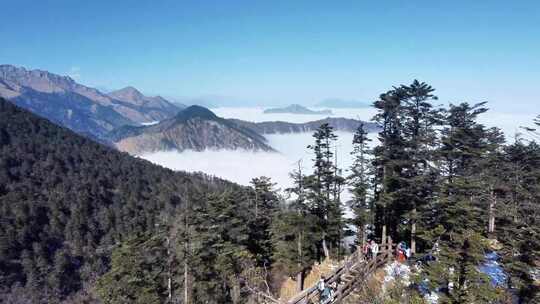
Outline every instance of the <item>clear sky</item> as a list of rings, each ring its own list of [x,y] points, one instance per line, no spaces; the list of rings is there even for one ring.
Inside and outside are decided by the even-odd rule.
[[[61,74],[69,74],[84,84],[115,89],[128,85],[140,88],[143,92],[174,96],[222,95],[262,103],[312,103],[331,97],[372,101],[378,94],[396,84],[407,83],[416,78],[432,83],[443,101],[491,101],[493,108],[515,110],[540,110],[540,4],[538,0],[372,1],[235,1],[231,0],[209,1],[150,1],[90,0],[52,1],[0,0],[1,13],[0,32],[0,62],[47,70]]]

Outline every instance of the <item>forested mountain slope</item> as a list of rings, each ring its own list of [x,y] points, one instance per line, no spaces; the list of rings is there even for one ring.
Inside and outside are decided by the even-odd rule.
[[[96,278],[108,270],[111,251],[121,241],[130,236],[154,231],[167,215],[174,215],[176,209],[194,198],[241,187],[224,181],[200,174],[190,174],[172,171],[103,146],[36,116],[0,98],[0,303],[54,303],[91,286]]]

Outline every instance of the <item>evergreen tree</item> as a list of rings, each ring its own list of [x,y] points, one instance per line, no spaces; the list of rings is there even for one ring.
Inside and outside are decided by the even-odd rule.
[[[312,214],[306,198],[306,188],[305,190],[306,176],[303,174],[301,161],[298,161],[298,168],[289,174],[293,182],[293,187],[289,188],[285,190],[293,199],[281,205],[281,209],[276,212],[272,221],[271,232],[273,248],[274,269],[283,269],[286,274],[291,277],[296,276],[297,286],[298,291],[303,289],[303,275],[305,270],[311,266],[313,262],[317,260],[317,252],[320,232],[317,223],[317,217]]]
[[[419,210],[422,215],[433,199],[436,186],[437,170],[433,165],[435,148],[438,143],[436,128],[441,124],[440,110],[434,109],[432,102],[438,99],[432,94],[435,90],[426,83],[415,80],[411,85],[399,87],[407,94],[402,100],[400,114],[402,122],[403,135],[406,157],[404,162],[401,183],[403,184],[399,196],[409,202],[407,209],[409,213],[406,217],[407,222],[410,223],[410,236],[411,252],[415,254],[416,248],[417,221],[423,222],[422,217],[419,218]]]
[[[263,176],[261,177],[252,179],[251,183],[252,187],[249,198],[251,206],[252,215],[249,220],[249,226],[250,236],[248,249],[256,255],[258,266],[270,265],[273,251],[271,239],[271,223],[275,213],[279,207],[279,198],[277,193],[274,189],[275,185],[268,177]]]
[[[242,291],[241,277],[242,273],[255,265],[255,257],[248,251],[249,233],[247,224],[250,214],[248,209],[242,202],[246,201],[242,192],[227,192],[219,195],[211,195],[206,198],[207,203],[195,209],[198,215],[194,224],[194,232],[192,249],[194,259],[193,264],[194,279],[193,298],[199,303],[238,303],[247,296]]]
[[[506,147],[503,154],[501,176],[503,180],[501,186],[503,194],[498,203],[500,206],[497,210],[497,228],[494,235],[504,245],[501,251],[504,268],[509,274],[509,288],[515,289],[520,303],[533,303],[540,300],[540,288],[534,281],[532,270],[536,268],[540,259],[540,165],[540,146],[534,142],[526,144],[521,139],[517,139],[515,143]]]
[[[402,101],[408,96],[403,88],[395,88],[379,96],[379,100],[375,101],[374,106],[378,111],[373,120],[377,122],[381,128],[379,135],[380,145],[374,149],[375,181],[374,197],[375,201],[375,225],[377,235],[381,235],[381,241],[386,242],[387,233],[395,239],[397,239],[398,228],[407,209],[407,203],[398,195],[403,186],[401,180],[405,158],[405,141],[403,137],[403,131],[402,122],[400,117]]]
[[[335,253],[339,254],[341,247],[341,240],[344,234],[345,225],[342,216],[343,212],[339,196],[336,190],[337,184],[342,182],[342,178],[339,176],[333,160],[334,155],[333,148],[333,144],[337,139],[330,124],[324,123],[314,132],[315,144],[307,146],[314,152],[313,167],[313,174],[306,179],[307,198],[310,204],[311,211],[318,219],[318,224],[321,228],[322,233],[321,238],[321,247],[322,255],[329,258],[331,249]]]
[[[369,146],[370,140],[363,124],[361,124],[356,131],[353,137],[353,149],[351,153],[353,157],[353,163],[350,169],[352,173],[348,176],[348,180],[353,198],[350,203],[350,208],[354,213],[354,217],[351,222],[356,227],[357,233],[357,243],[364,245],[366,241],[366,227],[373,223],[372,214],[374,208],[372,199],[370,195],[373,171],[370,158],[371,150]]]
[[[106,304],[135,303],[165,303],[167,298],[164,272],[166,257],[160,236],[142,236],[129,240],[113,251],[111,263],[111,269],[97,281],[96,290],[102,302]]]
[[[456,106],[451,104],[446,117],[446,126],[443,131],[442,145],[440,150],[441,160],[441,168],[444,173],[441,192],[437,204],[436,222],[438,227],[432,227],[432,234],[435,234],[438,260],[432,264],[428,271],[431,282],[439,286],[448,284],[449,288],[444,294],[448,302],[455,303],[488,302],[493,301],[497,295],[489,279],[478,270],[478,266],[484,259],[484,255],[488,248],[488,244],[483,234],[485,230],[485,218],[486,210],[479,201],[483,190],[481,171],[482,160],[490,149],[489,132],[484,126],[476,122],[477,116],[487,110],[483,103],[472,106],[464,103]]]

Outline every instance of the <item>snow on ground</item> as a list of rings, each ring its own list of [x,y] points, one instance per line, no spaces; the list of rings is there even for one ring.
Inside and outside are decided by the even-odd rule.
[[[408,265],[401,263],[397,261],[393,261],[395,262],[386,265],[384,269],[385,273],[383,284],[383,291],[391,284],[397,280],[401,281],[405,286],[409,286],[411,283],[411,269]]]

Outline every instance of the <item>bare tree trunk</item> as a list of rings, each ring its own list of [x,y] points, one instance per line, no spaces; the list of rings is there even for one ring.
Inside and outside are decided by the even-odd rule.
[[[387,228],[386,224],[383,224],[382,231],[381,242],[382,244],[386,244],[387,236]]]
[[[184,259],[184,304],[188,304],[189,302],[188,283],[188,267],[186,259]]]
[[[302,246],[303,234],[301,231],[298,235],[297,241],[297,245],[298,261],[299,272],[296,279],[297,281],[297,291],[300,292],[303,290],[303,268],[302,261],[303,257]]]
[[[256,189],[255,192],[256,190],[255,195],[255,219],[259,218],[258,217],[258,193]]]
[[[233,304],[241,303],[240,302],[240,295],[241,297],[240,291],[240,287],[238,283],[235,283],[232,290],[232,300]]]
[[[301,292],[303,289],[303,270],[301,270],[297,273],[296,277],[297,289],[296,287],[297,292]]]
[[[390,262],[391,262],[394,256],[393,247],[393,242],[391,237],[388,237],[388,247],[386,248],[387,252],[387,261]]]
[[[488,229],[488,234],[493,234],[495,231],[495,211],[496,199],[492,193],[489,206],[489,210]]]
[[[172,271],[170,245],[170,238],[168,237],[166,237],[167,254],[168,264],[168,271],[167,275],[168,277],[167,281],[168,299],[168,303],[172,303]]]
[[[329,258],[329,250],[327,246],[326,239],[326,233],[323,233],[322,245],[324,254],[325,256],[325,258]]]
[[[416,207],[415,207],[412,212],[412,216],[411,235],[411,254],[415,254],[416,252],[416,232],[417,228],[416,223],[417,210]]]
[[[188,286],[189,282],[188,278],[189,274],[188,267],[188,263],[187,259],[189,248],[188,242],[189,238],[189,228],[187,214],[185,218],[185,223],[186,235],[188,236],[184,243],[184,257],[183,261],[184,271],[184,304],[189,304],[189,297]]]

